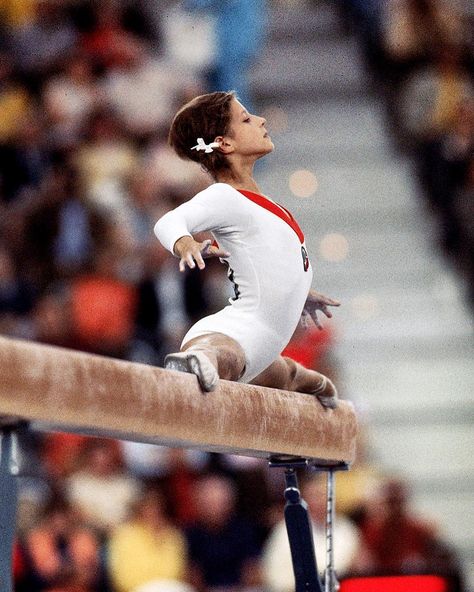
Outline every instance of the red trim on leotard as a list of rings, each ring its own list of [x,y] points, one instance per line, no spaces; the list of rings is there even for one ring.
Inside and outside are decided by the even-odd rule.
[[[287,209],[273,202],[264,196],[250,191],[238,189],[238,191],[243,195],[253,202],[269,211],[277,216],[291,227],[297,235],[302,245],[305,239],[304,235],[295,219]],[[287,216],[284,216],[286,212]]]

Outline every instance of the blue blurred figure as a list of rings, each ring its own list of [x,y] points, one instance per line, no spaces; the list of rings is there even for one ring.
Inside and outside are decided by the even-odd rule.
[[[209,91],[235,90],[241,102],[252,112],[253,106],[250,94],[247,74],[249,69],[262,47],[267,23],[267,17],[266,0],[185,0],[184,6],[190,10],[202,9],[210,11],[215,18],[216,34],[216,55],[213,69],[208,74]]]

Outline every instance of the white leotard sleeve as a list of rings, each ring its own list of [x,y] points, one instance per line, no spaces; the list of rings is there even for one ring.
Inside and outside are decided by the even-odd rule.
[[[236,190],[228,185],[221,183],[216,183],[199,193],[189,201],[169,212],[159,219],[154,228],[155,234],[164,247],[174,254],[173,248],[177,240],[184,236],[191,236],[195,233],[206,231],[224,230],[235,217],[241,213]]]

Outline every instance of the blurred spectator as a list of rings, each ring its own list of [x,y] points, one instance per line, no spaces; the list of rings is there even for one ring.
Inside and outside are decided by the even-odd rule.
[[[381,472],[370,459],[370,450],[366,426],[361,425],[357,436],[356,453],[356,458],[349,471],[340,471],[336,473],[336,512],[347,517],[354,523],[359,526],[364,519],[368,511],[375,491],[380,485],[384,477]]]
[[[108,549],[108,565],[111,578],[118,592],[132,592],[137,587],[154,581],[165,580],[183,581],[185,575],[186,555],[186,543],[183,534],[171,523],[166,515],[164,497],[158,489],[149,489],[135,502],[131,518],[119,527],[111,534]]]
[[[70,286],[72,321],[73,330],[84,349],[105,355],[111,355],[117,357],[125,357],[134,329],[134,319],[137,301],[137,294],[134,285],[122,277],[121,265],[125,262],[120,253],[114,252],[110,246],[109,248],[96,254],[94,270],[89,274],[79,275],[72,279]]]
[[[267,511],[271,504],[272,493],[270,479],[274,476],[269,474],[267,460],[259,458],[227,454],[220,454],[216,463],[221,470],[231,477],[237,487],[237,495],[236,510],[238,514],[251,522],[258,537],[258,547],[262,546],[269,532]]]
[[[60,497],[53,497],[44,511],[43,517],[39,525],[30,529],[24,536],[25,561],[23,578],[27,583],[27,589],[36,592],[99,592],[103,590],[100,560],[100,542],[94,533],[83,525],[78,516],[71,506]]]
[[[80,514],[83,520],[99,532],[105,534],[125,520],[130,505],[136,500],[140,493],[141,485],[138,481],[126,473],[123,468],[119,445],[114,440],[94,438],[86,441],[82,451],[79,468],[68,477],[65,482],[65,491],[68,499],[74,506]]]
[[[425,64],[433,57],[433,53],[436,48],[446,44],[459,47],[465,42],[467,36],[463,26],[461,15],[453,5],[443,0],[389,0],[382,4],[383,10],[381,17],[383,42],[386,52],[388,63],[395,75],[395,81],[399,81],[415,68]]]
[[[474,49],[472,33],[473,14],[469,2],[450,3],[445,0],[389,0],[385,2],[378,0],[343,0],[344,13],[354,20],[364,46],[368,44],[373,55],[366,55],[368,65],[376,79],[375,91],[383,94],[387,108],[387,121],[390,125],[396,148],[405,151],[410,150],[424,197],[438,218],[441,245],[447,254],[454,258],[454,263],[468,279],[468,298],[472,302],[472,266],[468,241],[464,232],[463,220],[468,211],[455,205],[455,196],[464,180],[473,145],[472,103],[474,94]]]
[[[119,65],[109,69],[105,76],[102,86],[108,103],[117,113],[135,137],[143,139],[158,131],[165,132],[179,104],[199,94],[202,90],[197,79],[191,72],[168,60],[158,58],[141,49],[123,59]]]
[[[31,106],[31,98],[25,87],[16,80],[14,75],[12,59],[6,52],[0,49],[0,147],[13,138],[18,130],[22,119],[27,113]]]
[[[419,168],[420,172],[420,180],[426,196],[430,204],[438,214],[449,217],[451,200],[454,191],[458,190],[464,181],[470,158],[474,150],[474,95],[459,102],[452,124],[446,133],[438,135],[425,143]]]
[[[288,537],[285,522],[281,521],[273,529],[264,548],[263,563],[264,582],[270,592],[291,592],[294,588],[294,578]],[[304,482],[301,487],[302,497],[306,501],[313,524],[313,535],[318,569],[321,570],[326,565],[325,544],[326,496],[326,489],[324,480],[318,476]],[[334,527],[334,546],[335,568],[340,576],[350,571],[353,567],[358,555],[361,551],[359,536],[356,528],[348,519],[342,516],[336,516]]]
[[[12,574],[15,588],[15,592],[28,592],[28,586],[26,570],[26,565],[25,552],[23,547],[17,539],[14,543],[12,555]]]
[[[51,161],[51,154],[46,142],[44,124],[44,120],[41,114],[33,109],[16,114],[20,117],[15,134],[11,137],[9,142],[0,147],[1,152],[0,167],[0,197],[6,204],[22,199],[33,199],[33,191],[39,188],[45,175],[48,171]]]
[[[124,458],[128,471],[134,476],[149,483],[161,483],[170,512],[175,522],[181,526],[190,524],[196,517],[196,511],[194,497],[194,487],[196,479],[205,468],[208,462],[209,454],[202,451],[190,449],[177,449],[157,445],[124,441],[121,445]]]
[[[26,256],[32,266],[37,266],[40,277],[36,278],[39,285],[41,280],[52,281],[79,273],[89,266],[97,248],[107,240],[107,229],[104,217],[84,198],[84,191],[75,169],[67,165],[58,164],[44,176],[40,194],[35,195],[35,201],[29,205],[26,215]]]
[[[206,273],[190,271],[183,274],[179,272],[176,259],[172,257],[155,241],[147,249],[145,253],[143,275],[137,287],[138,297],[137,313],[135,319],[136,332],[135,337],[134,352],[141,349],[146,356],[146,348],[150,346],[161,359],[167,353],[180,346],[182,338],[190,325],[209,311],[209,304],[206,299],[205,288]]]
[[[29,286],[20,278],[13,258],[6,246],[0,243],[0,316],[9,315],[16,317],[23,315],[31,311],[33,304],[33,293]]]
[[[216,22],[216,47],[214,64],[209,75],[209,91],[235,90],[240,101],[251,111],[253,107],[253,103],[250,93],[248,79],[249,70],[262,48],[267,19],[266,4],[265,0],[185,0],[185,6],[191,9],[207,9],[215,14]]]
[[[32,337],[39,342],[51,345],[63,347],[76,348],[80,346],[72,329],[70,305],[67,296],[62,289],[46,291],[36,302],[31,316],[32,324]]]
[[[19,27],[24,25],[34,18],[36,0],[0,0],[0,22],[3,22],[6,28],[14,31]]]
[[[83,34],[81,41],[82,47],[93,60],[97,67],[103,71],[122,64],[143,50],[145,46],[142,39],[125,29],[122,22],[123,3],[111,0],[93,2],[93,26]]]
[[[53,74],[55,70],[68,54],[72,52],[75,46],[78,34],[68,20],[63,5],[55,0],[36,0],[34,4],[34,13],[32,18],[25,21],[10,38],[12,55],[15,55],[15,65],[27,84],[34,92],[38,92],[45,78]]]
[[[368,74],[374,75],[377,85],[383,84],[387,76],[387,66],[386,53],[383,47],[383,36],[381,31],[383,10],[387,3],[381,0],[341,0],[336,4],[342,18],[343,31],[349,34],[353,32],[357,33],[361,44],[364,57],[369,70]]]
[[[411,76],[402,92],[401,101],[401,115],[407,135],[419,145],[435,136],[449,131],[454,123],[457,111],[461,102],[467,98],[474,96],[474,90],[470,76],[464,67],[461,50],[458,46],[445,44],[437,46],[432,65],[417,71]]]
[[[166,11],[166,18],[160,23],[163,33],[164,52],[173,62],[191,70],[200,76],[205,76],[215,63],[216,53],[216,38],[215,15],[210,2],[206,0],[202,1],[172,0],[167,0],[169,5]]]
[[[434,525],[415,516],[409,508],[409,497],[407,485],[402,480],[392,479],[382,485],[378,502],[374,500],[370,506],[366,520],[361,525],[362,538],[367,552],[364,561],[359,561],[358,570],[372,573],[422,573],[426,572],[449,573],[457,569],[454,558],[446,547],[439,539]]]
[[[151,141],[143,155],[143,169],[141,173],[148,183],[152,193],[159,197],[164,198],[161,204],[157,203],[155,207],[163,206],[174,207],[209,186],[212,181],[209,175],[195,162],[180,159],[173,149],[165,141],[158,133]],[[156,211],[156,219],[163,215],[166,211]],[[173,203],[169,203],[171,199]]]
[[[124,183],[133,171],[137,162],[138,154],[136,148],[131,140],[124,132],[123,127],[116,114],[109,110],[100,108],[92,113],[86,125],[86,135],[85,140],[74,154],[73,160],[77,167],[89,200],[108,214],[118,216],[125,203]]]
[[[60,482],[74,471],[78,465],[81,453],[86,444],[88,437],[77,434],[57,432],[52,432],[44,435],[44,439],[41,448],[41,459],[46,472],[49,478],[53,482]]]
[[[126,181],[125,186],[125,203],[123,208],[118,215],[121,239],[128,244],[131,251],[136,251],[142,255],[146,253],[146,249],[156,242],[153,232],[153,227],[157,219],[157,195],[144,167],[138,167],[134,172]]]
[[[211,475],[202,478],[196,485],[195,494],[197,517],[196,523],[187,530],[187,536],[190,567],[189,579],[198,590],[229,590],[237,587],[254,586],[260,584],[259,551],[255,529],[252,525],[235,513],[236,489],[232,482],[223,476]]]
[[[49,140],[56,147],[62,149],[73,149],[79,141],[82,128],[86,119],[92,111],[99,103],[101,96],[93,69],[92,61],[83,52],[77,51],[65,62],[61,72],[47,80],[43,88],[42,101],[51,126],[49,130]]]

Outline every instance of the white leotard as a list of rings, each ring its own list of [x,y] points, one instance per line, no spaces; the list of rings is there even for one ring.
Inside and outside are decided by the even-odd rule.
[[[236,340],[244,350],[246,357],[246,369],[240,381],[247,383],[269,366],[278,356],[288,343],[297,325],[311,285],[312,271],[306,252],[303,234],[289,212],[264,196],[246,191],[239,191],[225,183],[215,183],[184,204],[164,215],[155,225],[155,234],[163,245],[172,253],[175,242],[181,237],[204,231],[210,231],[220,246],[231,254],[225,260],[229,266],[229,276],[234,285],[236,297],[223,310],[202,319],[192,326],[183,339],[183,344],[196,337],[216,332],[224,334]]]

